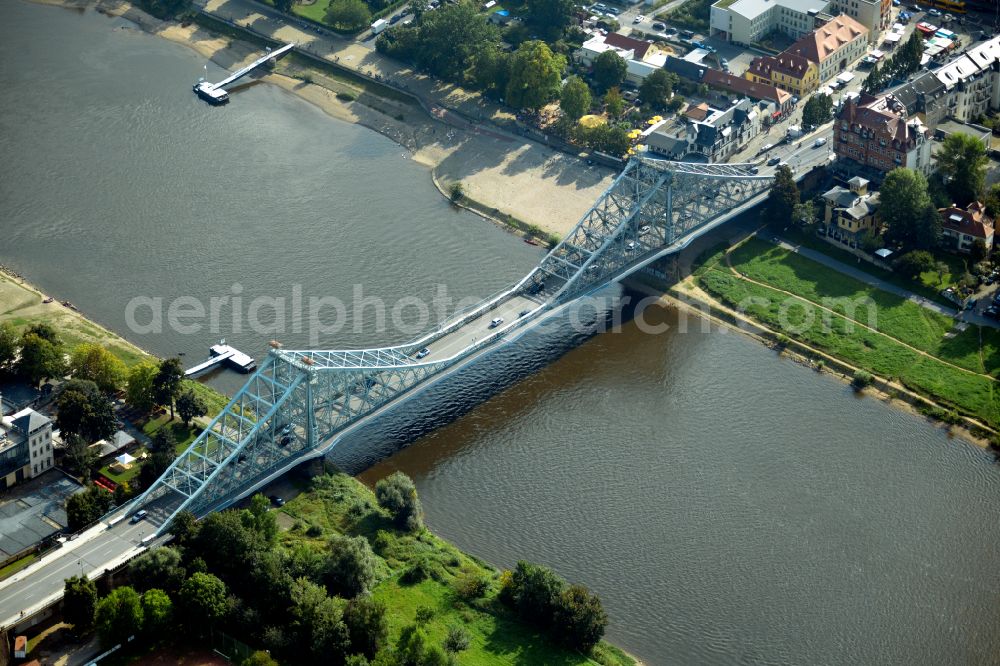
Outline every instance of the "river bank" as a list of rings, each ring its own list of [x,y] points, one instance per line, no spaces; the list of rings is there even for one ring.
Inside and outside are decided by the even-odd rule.
[[[854,385],[855,377],[871,370],[832,353],[799,337],[795,332],[776,329],[767,322],[735,309],[700,284],[699,277],[713,261],[714,257],[708,259],[691,275],[672,287],[662,298],[662,303],[708,319],[721,327],[741,333],[774,350],[779,354],[815,370],[835,377],[848,385]],[[907,413],[924,418],[947,431],[949,437],[956,436],[983,449],[992,449],[997,433],[991,425],[971,416],[955,412],[955,405],[935,401],[932,396],[912,389],[899,380],[874,374],[870,384],[857,389],[858,395],[868,395]]]
[[[361,125],[387,136],[406,149],[414,161],[428,168],[440,189],[460,182],[466,197],[480,204],[471,210],[502,225],[509,216],[560,237],[569,231],[613,180],[613,172],[500,130],[491,125],[472,122],[448,110],[432,106],[429,113],[407,95],[380,95],[349,77],[339,78],[313,67],[301,56],[282,62],[262,79],[302,98],[337,120]],[[139,29],[188,47],[230,71],[253,60],[261,48],[243,39],[225,37],[193,22],[160,21],[127,2],[115,0],[31,0],[81,11],[89,9],[132,22]],[[354,43],[311,33],[292,24],[266,29],[267,16],[251,12],[228,18],[239,28],[252,25],[255,33],[269,33],[269,39],[294,41],[337,67],[400,81],[413,74]],[[205,11],[224,13],[222,3],[208,2]],[[475,208],[497,211],[490,216]]]

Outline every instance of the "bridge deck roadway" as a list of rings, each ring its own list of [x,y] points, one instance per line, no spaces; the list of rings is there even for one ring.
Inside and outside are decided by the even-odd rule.
[[[144,521],[134,524],[125,519],[110,529],[103,523],[80,537],[80,543],[69,541],[62,547],[49,553],[41,560],[8,579],[0,582],[0,626],[6,627],[17,621],[23,611],[30,613],[62,595],[65,579],[75,575],[86,574],[91,577],[103,571],[108,565],[127,553],[138,548],[142,539],[155,531],[154,527]]]

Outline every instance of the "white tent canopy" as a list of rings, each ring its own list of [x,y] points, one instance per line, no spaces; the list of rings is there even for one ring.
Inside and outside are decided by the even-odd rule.
[[[124,466],[128,465],[136,461],[135,457],[127,453],[123,453],[115,458],[116,462]]]

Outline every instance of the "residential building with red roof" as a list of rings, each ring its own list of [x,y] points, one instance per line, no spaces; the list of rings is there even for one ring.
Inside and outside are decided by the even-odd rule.
[[[962,252],[969,252],[976,241],[982,241],[988,251],[992,251],[994,240],[994,222],[985,212],[985,206],[979,201],[971,203],[965,210],[954,205],[950,207],[939,209],[942,220],[942,244]]]
[[[800,55],[785,52],[775,56],[761,56],[754,59],[745,73],[745,78],[753,82],[770,85],[781,88],[801,97],[817,89],[819,85],[819,70],[817,64]]]
[[[908,118],[904,106],[889,95],[876,97],[866,94],[855,97],[849,97],[841,107],[834,121],[834,150],[837,156],[836,169],[851,175],[858,175],[879,183],[888,172],[897,167],[906,167],[921,171],[925,176],[931,173],[931,149],[930,132],[918,118]]]
[[[868,47],[868,38],[869,30],[848,15],[840,15],[796,41],[785,53],[797,55],[819,66],[819,82],[824,83],[846,69],[850,65],[865,55]]]

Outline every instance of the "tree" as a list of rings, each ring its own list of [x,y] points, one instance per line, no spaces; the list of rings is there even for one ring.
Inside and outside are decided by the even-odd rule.
[[[88,485],[86,490],[72,494],[68,497],[65,503],[69,529],[74,532],[78,531],[97,520],[111,509],[113,505],[113,497],[108,491],[95,485]]]
[[[500,47],[500,29],[487,22],[487,17],[473,3],[461,2],[457,4],[447,4],[432,12],[424,12],[417,24],[411,27],[398,27],[380,34],[375,46],[379,51],[388,55],[412,62],[419,69],[426,69],[437,77],[456,82],[463,82],[467,70],[471,64],[475,65],[479,55]],[[506,84],[498,89],[506,90]],[[505,59],[498,57],[498,62]]]
[[[366,4],[360,0],[333,0],[327,10],[324,18],[325,22],[336,28],[347,31],[355,31],[368,26],[371,20],[371,12]]]
[[[795,205],[792,216],[793,220],[804,225],[810,225],[815,223],[817,218],[815,206],[812,200],[809,200]]]
[[[623,113],[625,104],[622,95],[617,87],[611,87],[605,95],[603,101],[608,115],[613,118],[617,118]]]
[[[991,218],[996,219],[1000,214],[1000,183],[996,184],[993,184],[987,191],[984,197],[985,213]]]
[[[83,343],[74,348],[70,361],[70,372],[74,378],[93,381],[104,393],[115,393],[123,384],[127,375],[127,369],[123,362],[101,345],[92,343]]]
[[[199,526],[196,517],[189,511],[185,510],[175,515],[168,528],[169,533],[173,535],[176,543],[183,547],[197,536]]]
[[[644,79],[639,89],[640,97],[655,110],[660,111],[665,110],[674,88],[679,80],[677,76],[662,69],[657,69]]]
[[[189,627],[202,631],[215,625],[225,616],[228,609],[227,590],[225,583],[213,574],[198,572],[193,574],[182,584],[179,595],[178,604]]]
[[[256,532],[267,545],[274,545],[278,532],[278,526],[275,516],[270,510],[270,502],[267,497],[259,493],[252,496],[244,523]]]
[[[796,206],[800,203],[798,189],[788,166],[782,165],[776,170],[770,193],[764,208],[764,216],[767,223],[776,228],[783,228],[790,223]]]
[[[287,13],[291,12],[292,7],[294,3],[294,0],[274,0],[274,8],[281,12]]]
[[[558,38],[569,24],[573,13],[574,5],[572,0],[527,0],[526,7],[527,11],[526,16],[528,22],[548,35],[553,38]]]
[[[0,369],[10,366],[14,362],[16,358],[19,346],[19,339],[15,327],[9,321],[5,321],[0,324]]]
[[[816,93],[811,96],[804,106],[802,119],[804,124],[816,126],[826,123],[831,119],[833,105],[831,96],[823,93]]]
[[[163,425],[156,431],[151,439],[150,444],[151,450],[155,452],[164,451],[168,452],[173,456],[177,446],[177,442],[172,428],[168,425]]]
[[[343,618],[349,634],[352,653],[359,653],[372,660],[386,642],[388,635],[388,621],[386,605],[382,602],[374,600],[367,596],[361,596],[350,600],[343,611]]]
[[[548,45],[541,41],[533,40],[522,43],[512,57],[510,77],[506,91],[506,101],[511,107],[537,110],[558,95],[562,72],[566,64],[565,57],[553,54]]]
[[[423,528],[423,513],[416,489],[411,478],[399,470],[389,476],[377,482],[375,490],[377,500],[380,506],[389,512],[397,526],[413,531],[417,531]]]
[[[468,633],[462,626],[454,625],[449,628],[444,644],[445,650],[449,653],[454,654],[466,650],[470,643],[470,638]]]
[[[929,252],[922,250],[913,250],[903,255],[896,261],[895,268],[901,275],[913,279],[918,279],[922,272],[927,272],[935,270],[937,263],[934,258]]]
[[[173,613],[173,602],[167,593],[161,589],[153,588],[143,593],[141,597],[141,605],[143,620],[143,629],[148,635],[158,638],[165,637],[167,632],[172,627]]]
[[[63,615],[64,621],[72,625],[76,634],[81,635],[90,629],[93,625],[97,601],[97,591],[95,583],[85,576],[74,576],[64,580]]]
[[[98,454],[88,444],[83,438],[74,433],[66,433],[62,435],[65,446],[65,463],[77,476],[85,481],[90,479],[93,470],[97,467],[99,460]]]
[[[154,382],[159,370],[159,366],[151,361],[143,361],[129,368],[126,386],[126,402],[134,408],[144,413],[148,413],[156,405],[156,397],[154,389]]]
[[[603,91],[619,86],[624,82],[627,71],[627,62],[613,50],[609,49],[598,55],[593,62],[593,79],[598,90]]]
[[[166,450],[155,450],[150,457],[141,464],[139,478],[143,488],[148,488],[168,469],[175,459],[175,455],[174,451]]]
[[[571,585],[562,592],[555,612],[554,631],[568,647],[586,654],[601,640],[608,622],[608,617],[597,595],[591,593],[583,586]]]
[[[157,404],[164,406],[170,405],[171,421],[174,417],[174,402],[179,392],[184,373],[178,358],[169,358],[161,361],[156,375],[153,380],[152,387],[154,397]]]
[[[376,559],[366,538],[362,536],[352,537],[336,536],[331,539],[329,556],[324,579],[328,589],[339,596],[350,598],[366,593],[376,580]]]
[[[510,75],[511,59],[511,54],[503,49],[499,44],[489,43],[483,45],[472,57],[472,64],[468,71],[468,77],[474,85],[492,97],[500,97],[506,90]]]
[[[978,264],[987,258],[989,253],[984,241],[980,239],[975,239],[970,248],[970,259],[973,264]]]
[[[591,128],[577,127],[574,133],[579,142],[597,151],[620,157],[626,153],[630,145],[630,140],[628,136],[628,132],[624,127],[602,124]]]
[[[115,589],[96,604],[95,623],[103,645],[108,646],[123,643],[130,637],[136,635],[142,630],[143,622],[143,612],[139,595],[131,586],[123,586]]]
[[[59,377],[65,374],[66,368],[62,345],[52,327],[46,324],[35,324],[28,328],[22,335],[20,343],[20,357],[16,366],[17,373],[34,385],[51,378]]]
[[[939,173],[945,178],[947,188],[955,203],[963,208],[979,198],[985,187],[985,174],[988,161],[985,147],[981,141],[970,135],[962,133],[955,133],[948,136],[941,144],[941,148],[936,154],[936,161]]]
[[[521,617],[529,622],[537,622],[547,627],[552,623],[565,583],[548,568],[523,561],[519,561],[509,577],[505,578],[500,594],[500,599],[513,608]]]
[[[590,87],[579,77],[574,75],[568,78],[560,94],[560,107],[564,114],[572,120],[577,120],[588,112],[592,103]]]
[[[183,423],[188,426],[194,418],[204,416],[208,408],[206,402],[191,389],[188,389],[180,394],[177,399],[177,408]]]
[[[129,567],[129,578],[134,588],[141,592],[153,589],[159,589],[171,594],[176,594],[180,589],[187,575],[185,569],[182,565],[182,557],[180,551],[170,546],[163,546],[147,552],[133,561]]]
[[[243,661],[241,662],[240,666],[279,666],[279,663],[266,652],[264,651],[256,651]]]
[[[90,442],[109,437],[115,432],[117,425],[112,402],[100,390],[94,382],[88,380],[70,379],[63,387],[57,400],[57,413],[56,424],[63,433],[75,434]]]
[[[934,217],[927,214],[933,207],[928,193],[927,182],[923,175],[917,171],[905,168],[897,168],[888,173],[880,189],[880,200],[879,217],[887,226],[886,238],[890,241],[904,246],[925,249],[933,246],[936,241],[933,227]]]
[[[292,604],[289,613],[292,619],[292,627],[298,636],[300,647],[315,659],[322,658],[324,662],[336,662],[344,656],[350,648],[350,638],[348,629],[343,620],[342,608],[336,601],[328,596],[324,588],[304,578],[293,581],[291,594]]]

